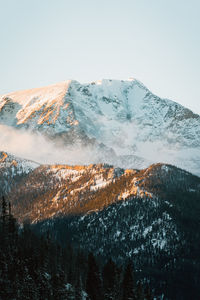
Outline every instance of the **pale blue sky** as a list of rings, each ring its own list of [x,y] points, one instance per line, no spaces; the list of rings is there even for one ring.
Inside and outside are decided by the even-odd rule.
[[[16,90],[42,86],[69,79],[75,79],[82,82],[87,82],[103,78],[126,79],[133,77],[143,82],[151,91],[159,96],[172,99],[190,108],[194,111],[200,113],[200,89],[199,85],[200,73],[200,0],[98,0],[0,0],[0,94]]]

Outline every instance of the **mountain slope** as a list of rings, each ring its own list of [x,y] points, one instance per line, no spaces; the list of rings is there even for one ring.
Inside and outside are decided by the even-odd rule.
[[[15,216],[21,221],[30,220],[37,231],[47,232],[64,246],[70,242],[73,246],[86,251],[93,251],[103,262],[110,256],[119,264],[123,264],[128,259],[134,260],[137,278],[145,282],[149,281],[155,289],[155,294],[159,295],[163,293],[170,299],[190,299],[190,290],[195,296],[199,294],[199,285],[200,259],[199,255],[200,227],[200,178],[173,166],[162,164],[155,164],[144,170],[121,169],[101,164],[86,166],[49,165],[41,165],[20,177],[13,177],[11,189],[7,191],[7,196],[11,202]],[[8,165],[3,170],[8,170],[13,167]]]
[[[17,185],[18,182],[25,176],[39,166],[39,164],[34,162],[19,158],[13,155],[9,154],[5,152],[0,152],[0,193],[1,195],[9,192],[13,186]]]
[[[78,166],[64,166],[60,165],[50,166],[41,166],[35,169],[22,179],[12,193],[11,199],[15,209],[15,213],[18,219],[24,220],[24,216],[28,217],[34,222],[58,216],[86,214],[93,211],[99,211],[112,204],[122,200],[124,201],[134,197],[138,197],[144,199],[148,199],[153,202],[156,198],[164,198],[168,200],[166,195],[180,191],[183,193],[199,193],[200,189],[200,179],[182,170],[169,165],[156,164],[142,171],[117,169],[111,167],[102,165]]]
[[[103,262],[110,256],[121,265],[128,259],[134,260],[137,278],[145,282],[149,281],[156,290],[157,295],[165,294],[171,299],[190,299],[190,290],[192,289],[195,298],[199,293],[199,285],[200,259],[199,255],[200,227],[200,178],[171,165],[161,164],[154,164],[144,170],[122,169],[103,164],[84,166],[50,165],[38,165],[25,160],[17,159],[19,163],[19,169],[13,169],[13,156],[2,152],[1,156],[0,189],[12,203],[14,215],[22,222],[28,219],[38,231],[47,232],[64,246],[69,242],[75,247],[94,252]],[[21,163],[27,167],[21,173],[20,168]],[[182,278],[181,274],[185,274]]]
[[[93,162],[107,162],[120,167],[131,168],[143,168],[154,162],[172,163],[199,175],[200,157],[200,116],[172,101],[155,96],[142,84],[136,80],[123,81],[115,80],[104,80],[81,85],[78,81],[68,81],[47,87],[12,93],[0,97],[0,123],[20,129],[24,129],[42,133],[55,141],[61,142],[68,146],[73,145],[86,145],[91,147]]]

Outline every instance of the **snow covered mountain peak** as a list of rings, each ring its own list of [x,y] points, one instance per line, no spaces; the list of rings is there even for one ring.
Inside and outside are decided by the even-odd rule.
[[[112,153],[111,158],[102,158],[102,162],[113,163],[113,155],[122,159],[117,161],[116,165],[127,168],[135,168],[140,167],[141,161],[146,163],[142,163],[142,168],[153,162],[171,163],[195,173],[199,173],[200,149],[200,116],[177,103],[167,99],[160,98],[151,93],[141,82],[132,78],[128,80],[117,80],[105,79],[94,82],[82,84],[74,80],[70,80],[46,87],[33,89],[6,94],[0,97],[0,124],[11,126],[17,129],[23,129],[42,134],[53,139],[61,138],[68,145],[79,143],[97,147],[98,151],[104,149],[104,154],[110,149]],[[139,166],[136,162],[140,161]]]

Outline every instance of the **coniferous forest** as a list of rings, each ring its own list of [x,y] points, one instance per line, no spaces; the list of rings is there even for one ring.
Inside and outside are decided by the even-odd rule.
[[[109,257],[106,263],[103,263],[91,253],[82,252],[81,250],[75,249],[69,244],[62,248],[49,233],[42,235],[37,234],[31,226],[27,223],[19,226],[11,211],[11,204],[2,196],[1,203],[0,230],[0,300],[26,300],[30,299],[39,300],[46,300],[50,299],[57,300],[66,300],[70,299],[81,300],[85,299],[92,300],[109,300],[113,299],[118,300],[131,300],[142,299],[149,300],[153,299],[150,287],[146,284],[136,281],[134,274],[134,269],[131,261],[128,261],[125,266],[117,265]]]

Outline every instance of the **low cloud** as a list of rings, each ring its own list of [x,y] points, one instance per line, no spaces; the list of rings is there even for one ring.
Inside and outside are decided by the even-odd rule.
[[[56,164],[79,165],[87,165],[93,163],[107,163],[124,168],[143,168],[147,167],[152,163],[170,163],[200,176],[199,170],[200,154],[200,149],[185,149],[177,147],[169,148],[161,142],[141,142],[137,141],[135,149],[128,147],[127,146],[129,140],[129,146],[131,140],[133,145],[135,143],[136,128],[133,133],[125,129],[126,134],[116,136],[115,142],[111,145],[107,144],[116,152],[109,151],[109,148],[102,149],[97,147],[86,146],[84,147],[79,144],[72,146],[60,146],[52,141],[49,140],[39,133],[34,133],[20,129],[20,130],[4,125],[0,125],[0,151],[4,151],[15,155],[19,157],[31,160],[43,164]],[[127,160],[122,156],[125,154],[131,154],[132,156],[127,158]],[[119,140],[123,141],[121,143],[122,147],[119,146]],[[134,156],[135,154],[139,159],[138,161]]]
[[[0,125],[0,151],[4,151],[15,155],[19,157],[29,159],[44,164],[52,164],[56,163],[61,164],[87,164],[95,162],[94,156],[95,154],[93,150],[89,148],[78,145],[71,147],[59,147],[51,141],[50,141],[43,136],[39,134],[34,134],[29,131],[19,130],[4,125]]]

